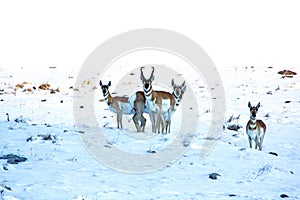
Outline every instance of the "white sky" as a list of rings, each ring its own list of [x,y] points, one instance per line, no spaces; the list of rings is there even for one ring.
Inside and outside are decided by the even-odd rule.
[[[111,37],[124,32],[140,28],[162,28],[172,30],[183,34],[195,41],[207,52],[218,68],[240,66],[271,66],[288,67],[292,69],[300,68],[299,54],[300,50],[300,28],[299,24],[300,14],[298,1],[255,0],[249,1],[230,0],[222,1],[204,1],[194,0],[187,1],[165,0],[153,0],[149,1],[133,0],[125,1],[121,0],[103,1],[65,1],[54,0],[50,1],[0,1],[0,68],[15,67],[33,67],[33,68],[54,66],[63,67],[80,67],[89,54],[100,44]]]

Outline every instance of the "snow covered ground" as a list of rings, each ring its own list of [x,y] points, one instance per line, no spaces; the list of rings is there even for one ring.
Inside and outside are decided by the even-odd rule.
[[[74,84],[78,69],[58,67],[45,67],[33,71],[29,68],[0,68],[0,138],[0,156],[11,154],[26,157],[27,161],[16,164],[8,164],[6,159],[0,159],[0,199],[147,199],[279,199],[287,196],[291,199],[300,199],[300,175],[300,80],[299,75],[289,78],[282,79],[277,73],[283,67],[255,66],[238,66],[219,69],[225,90],[226,98],[226,116],[224,120],[224,130],[220,135],[212,152],[206,157],[202,158],[199,154],[211,121],[209,98],[205,88],[201,87],[199,118],[200,124],[197,135],[190,148],[177,160],[169,164],[164,168],[150,173],[132,174],[119,172],[100,163],[88,152],[80,138],[80,134],[74,125],[73,114],[73,96]],[[130,152],[143,154],[154,153],[169,143],[176,135],[176,129],[179,125],[181,116],[175,115],[173,120],[172,133],[165,135],[160,134],[149,143],[142,140],[134,140],[129,136],[116,129],[116,115],[110,112],[104,102],[94,101],[100,126],[106,131],[108,143]],[[266,123],[267,129],[262,152],[249,148],[244,128],[249,118],[248,100],[255,104],[261,102],[261,107],[258,112],[258,117]],[[15,85],[25,82],[31,82],[24,87],[37,87],[42,84],[49,83],[54,90],[59,88],[59,92],[51,94],[50,90],[33,90],[33,92],[21,92],[25,88],[14,91]],[[228,130],[227,126],[232,124],[243,126],[237,131]],[[210,173],[217,173],[221,175],[215,180],[209,178]],[[98,99],[103,99],[99,86],[95,91]],[[133,123],[128,116],[123,119],[123,124]],[[239,118],[230,122],[226,122],[232,115]],[[132,130],[133,125],[125,125],[125,130]],[[291,68],[295,71],[299,73],[300,68]],[[8,122],[6,113],[8,113],[10,120]],[[96,82],[90,84],[98,86]]]

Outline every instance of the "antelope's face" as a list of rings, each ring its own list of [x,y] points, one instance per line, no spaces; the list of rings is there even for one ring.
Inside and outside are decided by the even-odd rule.
[[[252,106],[250,102],[249,101],[248,106],[250,110],[250,118],[254,120],[256,119],[256,115],[258,111],[259,106],[260,108],[260,104],[259,102],[257,106]]]
[[[142,81],[144,89],[145,90],[147,91],[151,89],[152,83],[152,81],[150,80],[146,80],[146,79]]]
[[[100,79],[100,84],[103,94],[103,96],[106,96],[107,95],[109,91],[109,87],[111,86],[111,81],[108,81],[110,82],[106,85],[103,85]]]
[[[152,82],[154,79],[154,75],[153,77],[154,71],[154,67],[152,67],[152,72],[150,78],[148,79],[145,78],[143,72],[143,68],[145,67],[141,67],[141,77],[140,77],[142,81],[143,85],[144,91],[150,91],[152,88]]]
[[[175,84],[173,79],[172,78],[173,93],[179,103],[180,101],[181,100],[183,95],[186,90],[185,80],[181,85],[177,85]]]

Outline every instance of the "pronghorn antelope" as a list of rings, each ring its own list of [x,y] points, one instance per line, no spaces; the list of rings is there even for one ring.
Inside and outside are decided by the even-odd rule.
[[[174,103],[170,105],[170,109],[166,112],[162,114],[162,118],[163,122],[162,132],[164,132],[164,128],[165,128],[165,132],[171,133],[170,132],[171,118],[173,114],[177,109],[179,106],[181,100],[186,89],[185,80],[181,85],[177,85],[174,83],[174,79],[172,79],[171,83],[173,88],[173,92],[172,94],[174,99],[175,99]]]
[[[117,127],[119,128],[123,128],[122,121],[122,114],[134,114],[133,111],[133,110],[129,102],[127,97],[112,97],[109,91],[109,87],[111,86],[111,81],[109,81],[108,85],[103,85],[100,79],[100,85],[103,93],[104,99],[107,104],[109,107],[110,111],[111,111],[117,114]]]
[[[146,123],[146,120],[144,116],[143,115],[144,112],[149,113],[148,111],[145,111],[146,97],[145,99],[144,92],[140,91],[138,91],[129,98],[129,102],[131,106],[132,106],[134,111],[134,115],[132,118],[135,124],[136,128],[138,132],[144,132]],[[140,120],[140,124],[139,122]]]
[[[174,98],[169,92],[161,91],[154,91],[152,87],[152,82],[154,79],[154,67],[152,67],[152,71],[149,79],[144,78],[143,69],[145,67],[141,67],[141,75],[140,77],[142,81],[143,85],[144,94],[146,99],[146,109],[150,110],[149,111],[149,114],[152,125],[152,132],[160,132],[161,114],[162,113],[166,112],[170,109],[170,105],[174,104]]]
[[[255,148],[256,149],[259,147],[260,152],[262,149],[262,145],[264,137],[266,130],[266,126],[262,120],[257,120],[256,118],[256,114],[260,105],[260,103],[259,102],[257,106],[252,106],[250,102],[249,101],[248,106],[250,109],[250,119],[247,124],[246,128],[246,132],[248,136],[250,148],[252,148],[252,141],[253,139],[256,143]]]

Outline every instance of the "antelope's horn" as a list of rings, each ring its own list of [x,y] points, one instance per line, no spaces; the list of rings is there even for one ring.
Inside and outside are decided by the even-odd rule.
[[[150,78],[150,79],[153,78],[154,72],[154,67],[152,65],[152,72]]]
[[[142,71],[144,67],[142,67],[140,68],[141,72],[141,78],[140,76],[141,80],[142,80],[146,79],[145,78],[143,74],[143,71]]]

